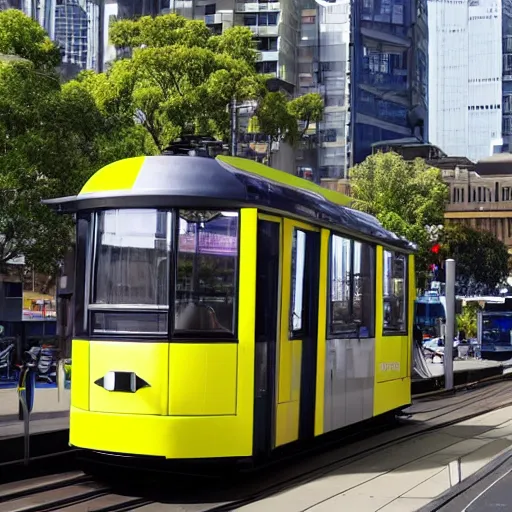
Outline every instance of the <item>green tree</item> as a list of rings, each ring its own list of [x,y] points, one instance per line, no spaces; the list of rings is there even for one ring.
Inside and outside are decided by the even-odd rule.
[[[463,309],[462,314],[457,315],[457,326],[459,330],[464,330],[466,335],[466,339],[472,338],[476,338],[477,334],[477,318],[478,312],[481,308],[477,302],[468,302]]]
[[[299,135],[303,137],[309,128],[311,123],[317,123],[322,120],[324,112],[324,104],[322,96],[317,93],[308,93],[291,100],[288,105],[288,110],[298,123],[303,123],[302,131]]]
[[[134,136],[119,140],[119,128],[114,132],[108,120],[97,107],[92,95],[82,86],[72,83],[61,86],[57,70],[56,49],[36,22],[17,11],[0,12],[0,52],[22,58],[5,60],[0,63],[0,160],[0,267],[2,271],[10,259],[23,255],[40,271],[51,272],[55,264],[72,241],[71,219],[55,215],[39,201],[44,198],[76,194],[91,174],[116,156],[129,156],[140,151]]]
[[[287,141],[293,143],[298,139],[298,128],[296,120],[288,109],[288,100],[285,93],[281,92],[271,92],[265,95],[261,100],[255,112],[257,119],[260,131],[270,137],[273,141],[277,141],[281,135]]]
[[[256,114],[260,130],[276,141],[281,137],[287,142],[293,145],[297,143],[306,133],[311,123],[317,123],[322,119],[324,111],[324,104],[321,95],[314,93],[309,93],[291,100],[288,99],[284,92],[270,92],[261,99],[256,110]],[[303,128],[299,128],[301,124]]]
[[[506,245],[495,237],[492,233],[485,231],[478,231],[460,224],[449,224],[445,226],[444,232],[440,241],[442,248],[439,259],[452,258],[456,260],[457,285],[461,293],[490,293],[499,285],[503,283],[509,273],[509,263],[510,259]]]
[[[219,36],[213,36],[203,21],[191,20],[172,14],[154,17],[143,17],[136,20],[124,20],[114,23],[111,30],[111,40],[119,48],[124,48],[131,57],[115,61],[110,70],[102,74],[86,73],[76,81],[92,94],[100,111],[117,125],[127,129],[138,123],[147,133],[152,144],[145,144],[145,152],[161,152],[172,139],[187,133],[211,134],[224,138],[228,137],[230,121],[228,106],[232,100],[241,101],[259,98],[264,92],[264,82],[262,77],[256,74],[254,66],[256,56],[252,40],[252,34],[248,28],[236,27],[229,29]]]
[[[53,71],[55,67],[59,65],[61,60],[60,50],[56,44],[52,42],[44,30],[38,24],[18,10],[11,9],[0,12],[0,54],[9,55],[20,57],[32,62],[36,69]]]
[[[430,250],[432,244],[426,226],[442,224],[444,220],[444,208],[448,195],[448,188],[443,182],[440,170],[429,166],[421,159],[417,159],[412,162],[405,161],[400,155],[393,153],[378,153],[368,157],[361,164],[354,166],[351,172],[351,187],[354,207],[377,217],[384,227],[418,244],[417,270],[421,277],[425,278],[428,266],[432,261],[433,256]]]

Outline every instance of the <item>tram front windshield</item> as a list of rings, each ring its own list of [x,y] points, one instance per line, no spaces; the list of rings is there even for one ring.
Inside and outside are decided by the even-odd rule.
[[[236,211],[228,212],[196,210],[164,211],[163,210],[109,210],[97,213],[95,220],[93,283],[89,308],[91,331],[99,335],[140,333],[150,335],[166,335],[170,330],[177,335],[194,332],[233,335],[235,327],[235,307],[238,260],[239,216]]]

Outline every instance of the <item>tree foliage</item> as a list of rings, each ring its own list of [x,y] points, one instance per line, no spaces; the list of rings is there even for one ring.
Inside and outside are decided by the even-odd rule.
[[[219,36],[214,36],[202,21],[190,20],[174,14],[153,17],[143,17],[136,20],[121,20],[112,25],[111,40],[117,47],[127,49],[131,57],[115,61],[110,70],[103,74],[86,73],[77,80],[93,95],[100,110],[126,127],[137,123],[145,129],[153,145],[153,152],[162,151],[172,139],[187,133],[211,134],[224,138],[228,137],[230,120],[228,105],[234,99],[241,101],[260,98],[264,90],[264,80],[255,71],[254,65],[256,56],[252,41],[252,34],[248,28],[236,27],[229,29]]]
[[[94,171],[114,158],[140,154],[140,143],[134,141],[135,135],[119,138],[119,129],[109,125],[108,120],[96,106],[93,96],[80,84],[72,83],[61,86],[55,67],[58,63],[54,47],[38,24],[18,11],[0,12],[0,50],[23,58],[19,60],[0,62],[0,139],[2,143],[0,150],[0,267],[4,267],[9,260],[24,255],[38,270],[50,272],[72,240],[71,219],[54,215],[47,207],[41,204],[41,199],[76,194]]]
[[[109,162],[132,156],[159,153],[173,138],[188,133],[210,134],[226,139],[230,126],[229,104],[234,98],[238,103],[248,100],[267,105],[278,104],[284,114],[268,111],[268,119],[278,116],[279,122],[271,134],[277,136],[286,134],[291,140],[301,136],[297,120],[305,126],[320,119],[323,109],[320,96],[310,95],[290,101],[280,93],[273,95],[266,90],[267,77],[255,72],[256,53],[252,33],[246,27],[236,27],[214,36],[202,21],[190,20],[173,14],[118,21],[112,25],[111,40],[125,56],[115,61],[106,73],[84,72],[76,79],[63,85],[57,70],[60,63],[60,51],[37,23],[17,10],[0,11],[0,114],[0,135],[3,143],[0,149],[0,268],[13,258],[23,255],[39,270],[50,272],[72,240],[71,219],[57,216],[39,202],[44,198],[76,194],[92,173]]]
[[[426,226],[442,224],[444,220],[444,208],[448,195],[448,188],[443,182],[440,170],[429,166],[421,159],[417,159],[412,162],[405,161],[400,155],[393,153],[378,153],[368,157],[364,162],[354,167],[351,172],[351,186],[354,207],[377,217],[386,228],[418,244],[419,251],[417,261],[417,270],[426,273],[428,264],[432,261],[431,244]]]
[[[478,302],[469,302],[464,307],[462,313],[459,315],[457,315],[457,328],[464,331],[467,339],[476,338],[477,334],[477,319],[479,310],[481,309]]]
[[[281,136],[293,144],[301,137],[312,122],[320,120],[323,114],[323,101],[319,94],[309,94],[290,101],[283,92],[268,92],[265,85],[270,77],[255,73],[256,53],[252,32],[246,27],[233,27],[218,35],[213,35],[203,21],[187,19],[175,14],[153,17],[142,17],[136,20],[123,20],[115,22],[111,28],[111,42],[128,57],[114,62],[110,70],[103,74],[86,73],[78,79],[93,95],[101,111],[127,126],[136,122],[146,130],[154,152],[162,151],[172,140],[182,135],[191,133],[211,135],[228,141],[230,124],[229,104],[233,99],[239,104],[249,100],[258,105],[257,113],[260,129],[274,140]],[[301,133],[297,123],[305,125]]]
[[[457,285],[459,293],[480,294],[492,293],[496,287],[504,282],[509,272],[509,255],[506,245],[495,237],[492,233],[484,231],[477,231],[467,226],[459,224],[447,224],[440,242],[442,248],[440,258],[453,258],[456,262]]]
[[[32,63],[37,70],[52,70],[60,64],[61,57],[60,50],[56,44],[52,42],[44,30],[38,24],[18,10],[11,9],[0,12],[0,53],[6,55],[12,55],[26,59]]]
[[[256,114],[259,126],[262,132],[268,135],[274,140],[278,140],[279,137],[293,145],[297,143],[304,135],[308,129],[311,123],[317,123],[322,119],[324,111],[324,104],[321,95],[317,93],[311,93],[289,100],[283,92],[270,92],[262,98],[256,110]],[[302,129],[298,128],[302,124]]]

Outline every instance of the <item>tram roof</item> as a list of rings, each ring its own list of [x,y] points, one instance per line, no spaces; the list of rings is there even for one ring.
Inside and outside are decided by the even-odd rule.
[[[87,182],[78,195],[42,201],[60,213],[73,213],[86,210],[112,208],[226,208],[255,206],[273,212],[288,212],[300,218],[322,224],[333,225],[341,230],[360,237],[374,239],[384,244],[411,251],[415,251],[415,246],[406,240],[384,229],[375,217],[348,207],[351,199],[337,192],[321,187],[309,181],[246,159],[235,157],[219,156],[215,159],[200,157],[174,155],[137,157],[117,161],[97,171]]]

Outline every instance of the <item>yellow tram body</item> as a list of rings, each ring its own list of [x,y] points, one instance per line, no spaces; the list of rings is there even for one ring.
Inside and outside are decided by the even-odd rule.
[[[76,312],[72,357],[70,445],[102,453],[180,459],[243,458],[269,454],[276,448],[312,438],[406,406],[411,403],[412,329],[415,290],[413,245],[383,230],[375,219],[347,208],[348,198],[301,179],[243,159],[219,156],[216,160],[196,157],[165,156],[135,158],[117,162],[95,173],[77,197],[45,201],[59,211],[77,213]],[[192,248],[192,221],[182,219],[182,212],[194,220],[208,211],[221,230],[236,224],[236,241],[230,241],[233,265],[222,275],[233,298],[200,299],[214,305],[200,309],[209,315],[204,331],[178,333],[178,311],[202,307],[199,299],[177,299],[179,289],[190,285],[190,267],[175,267],[190,257],[179,249],[186,241]],[[162,211],[167,230],[167,247],[159,250],[168,270],[151,271],[139,282],[141,290],[149,281],[165,288],[160,305],[143,306],[133,303],[117,305],[111,303],[122,294],[117,288],[130,287],[129,272],[119,266],[120,253],[135,258],[138,251],[126,245],[134,231],[146,229],[138,213],[146,209]],[[159,317],[157,335],[136,334],[137,319]],[[108,288],[104,302],[94,303],[94,288]],[[125,211],[131,212],[124,234],[115,239]],[[102,254],[111,254],[112,263],[100,276]],[[199,253],[197,236],[192,265],[207,259]],[[237,196],[235,180],[242,180],[245,198]],[[232,328],[221,327],[215,313],[232,324]],[[158,250],[152,247],[140,249],[142,256]],[[195,220],[195,232],[201,234],[204,225]],[[119,246],[101,242],[109,237]],[[208,279],[218,281],[217,269]],[[212,197],[208,187],[220,188]],[[107,213],[113,226],[106,229]],[[232,289],[227,284],[232,271]]]

